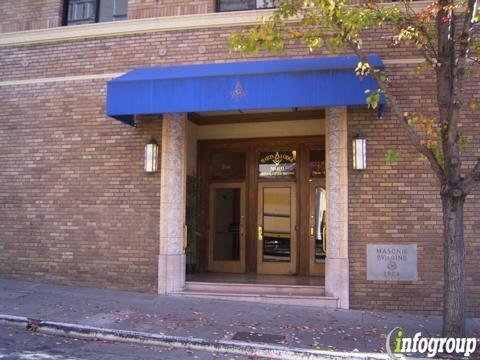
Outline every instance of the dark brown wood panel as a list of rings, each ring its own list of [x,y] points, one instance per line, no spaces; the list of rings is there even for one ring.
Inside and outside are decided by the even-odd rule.
[[[276,121],[308,120],[313,119],[325,119],[325,111],[322,109],[315,110],[293,111],[287,112],[251,113],[226,114],[210,115],[204,115],[196,113],[188,113],[188,119],[198,125],[226,124],[237,123],[265,122]]]

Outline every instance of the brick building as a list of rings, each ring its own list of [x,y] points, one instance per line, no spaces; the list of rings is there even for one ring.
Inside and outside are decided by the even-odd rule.
[[[441,311],[443,284],[442,219],[437,180],[411,147],[387,106],[382,120],[364,105],[363,90],[371,83],[360,83],[352,73],[355,60],[349,53],[331,55],[323,49],[310,53],[300,44],[289,44],[282,55],[258,54],[245,59],[228,49],[227,36],[271,12],[252,1],[176,0],[4,0],[0,7],[0,276],[15,278],[181,295],[326,306],[436,313]],[[407,111],[435,111],[434,74],[415,75],[421,57],[413,47],[390,48],[378,29],[366,45],[379,66],[385,66],[395,83],[395,91]],[[480,194],[478,189],[468,198],[465,209],[465,236],[467,251],[467,312],[480,315]],[[472,111],[464,109],[461,123],[470,139],[465,165],[470,167],[479,155],[480,125]],[[352,167],[353,139],[367,139],[367,169],[358,171]],[[145,172],[146,144],[158,143],[158,172]],[[386,165],[385,154],[388,148],[400,148],[404,155],[395,166]],[[466,88],[471,95],[479,93],[479,76],[469,78]]]

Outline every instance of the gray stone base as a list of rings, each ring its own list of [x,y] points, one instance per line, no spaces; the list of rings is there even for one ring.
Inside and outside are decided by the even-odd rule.
[[[349,258],[328,258],[327,255],[326,264],[325,292],[327,296],[338,297],[338,304],[339,308],[345,309],[349,308]]]
[[[186,258],[185,254],[160,254],[158,264],[158,293],[164,295],[173,292],[183,291],[185,287],[185,280]]]

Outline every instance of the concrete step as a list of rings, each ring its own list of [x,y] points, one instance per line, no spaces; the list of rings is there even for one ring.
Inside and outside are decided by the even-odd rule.
[[[325,296],[325,291],[324,286],[299,285],[277,284],[256,284],[234,283],[206,282],[187,282],[186,283],[185,291],[194,292],[233,293],[263,295],[274,295],[297,296]]]
[[[271,304],[306,306],[324,308],[338,308],[338,299],[333,297],[321,296],[311,296],[305,295],[299,296],[271,294],[258,294],[240,293],[212,292],[188,291],[187,291],[169,293],[169,295],[196,298],[211,299],[233,301],[241,301],[258,303]]]
[[[338,298],[325,296],[324,286],[291,285],[254,284],[232,283],[206,282],[186,282],[185,291],[172,293],[170,295],[199,298],[225,300],[254,302],[259,303],[292,305],[307,306],[329,308],[337,308]]]

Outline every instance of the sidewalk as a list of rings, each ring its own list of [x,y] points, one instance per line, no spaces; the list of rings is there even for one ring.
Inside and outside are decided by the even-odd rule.
[[[277,344],[298,348],[327,350],[371,352],[385,352],[385,338],[389,331],[399,325],[409,334],[419,331],[430,336],[439,336],[441,329],[441,318],[437,316],[412,315],[352,310],[337,310],[279,305],[272,305],[167,297],[157,295],[71,286],[65,286],[0,279],[0,314],[22,316],[37,319],[107,328],[204,339],[209,340],[232,339],[237,332],[249,332],[275,336],[266,336]],[[480,337],[480,319],[469,319],[467,325],[468,336]]]

